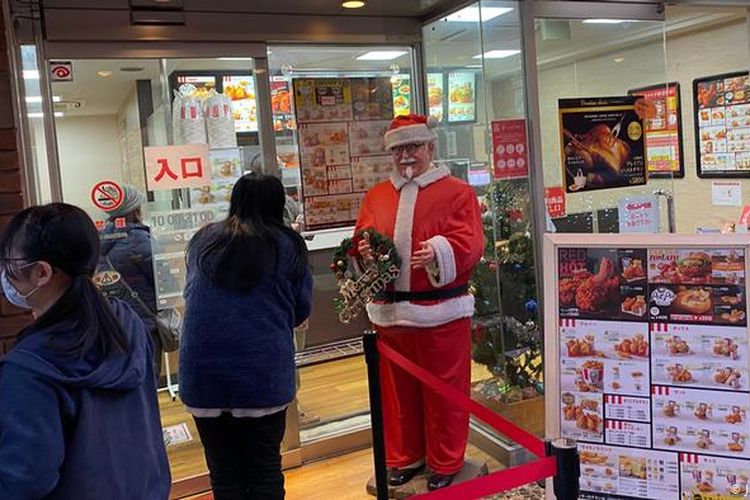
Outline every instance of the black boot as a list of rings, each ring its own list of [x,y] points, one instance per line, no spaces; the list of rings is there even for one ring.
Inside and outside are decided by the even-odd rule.
[[[446,475],[440,474],[434,474],[429,478],[428,485],[428,491],[434,491],[449,486],[452,482],[456,475],[457,474],[450,474]]]
[[[393,468],[388,470],[388,483],[390,486],[397,487],[407,483],[423,470],[424,465],[419,465],[421,466],[410,468]]]

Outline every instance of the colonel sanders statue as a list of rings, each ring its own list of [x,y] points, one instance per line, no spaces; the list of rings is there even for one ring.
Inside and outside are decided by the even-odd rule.
[[[434,120],[417,115],[395,117],[385,135],[385,147],[392,155],[395,166],[390,179],[375,186],[365,195],[358,218],[356,230],[371,228],[391,238],[402,260],[401,274],[388,290],[377,295],[367,307],[368,314],[382,341],[467,396],[470,389],[470,324],[474,309],[474,299],[467,288],[470,276],[482,253],[483,237],[480,210],[476,196],[468,184],[451,176],[447,167],[437,167],[432,162],[435,146]],[[463,466],[469,427],[469,414],[403,371],[389,363],[381,363],[381,374],[388,478],[390,486],[399,486],[409,481],[427,465],[432,474],[427,485],[431,491],[448,486]],[[357,243],[357,250],[364,261],[372,261],[373,255],[367,235]]]

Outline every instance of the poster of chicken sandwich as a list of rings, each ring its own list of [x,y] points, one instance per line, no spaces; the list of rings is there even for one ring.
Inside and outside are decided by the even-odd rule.
[[[648,101],[630,96],[621,97],[559,99],[559,110],[563,173],[566,192],[570,193],[646,184],[646,173],[645,143],[642,118],[648,113]]]

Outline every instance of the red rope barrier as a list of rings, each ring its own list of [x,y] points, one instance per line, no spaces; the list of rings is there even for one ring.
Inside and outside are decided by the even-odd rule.
[[[545,447],[544,442],[524,429],[519,427],[458,391],[444,382],[428,371],[414,363],[381,341],[377,341],[378,350],[386,359],[415,377],[435,392],[468,411],[489,425],[494,429],[516,442],[532,453],[539,457],[545,457]]]
[[[452,500],[459,499],[480,498],[497,493],[514,489],[523,485],[553,476],[557,473],[557,459],[553,457],[546,457],[539,460],[494,473],[429,493],[414,496],[413,498],[436,500]]]

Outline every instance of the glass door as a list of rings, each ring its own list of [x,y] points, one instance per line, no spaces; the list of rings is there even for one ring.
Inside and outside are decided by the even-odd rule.
[[[123,244],[130,253],[127,258],[135,263],[112,262],[141,275],[125,276],[132,283],[145,284],[137,292],[146,301],[154,303],[159,311],[173,311],[178,318],[183,311],[184,253],[189,237],[205,223],[225,217],[233,184],[244,172],[266,170],[262,133],[270,133],[271,122],[259,119],[263,82],[257,78],[259,61],[252,58],[215,58],[127,59],[74,59],[69,63],[73,79],[50,82],[62,201],[82,207],[101,229],[103,249]],[[159,402],[175,493],[185,494],[208,489],[207,468],[195,423],[179,399],[178,362],[177,351],[160,355]],[[170,160],[159,173],[148,168],[145,159],[153,148],[188,147],[196,157],[187,161],[171,159],[169,149],[158,150]],[[111,210],[112,199],[122,195],[118,190],[141,193],[143,203],[139,211]],[[283,450],[295,450],[300,445],[295,415],[291,414]],[[150,248],[127,244],[132,231],[144,226],[149,230]],[[285,464],[298,464],[300,460],[287,452]],[[201,184],[186,182],[192,177],[200,177]]]

